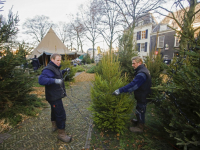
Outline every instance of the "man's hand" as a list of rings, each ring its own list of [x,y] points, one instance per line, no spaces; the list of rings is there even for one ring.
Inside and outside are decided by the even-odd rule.
[[[119,96],[120,92],[118,88],[117,90],[115,90],[112,94],[117,96],[118,94]]]
[[[63,81],[61,80],[63,79],[55,79],[55,84],[60,84],[61,85]]]
[[[66,68],[65,71],[69,72],[71,69],[70,68]]]

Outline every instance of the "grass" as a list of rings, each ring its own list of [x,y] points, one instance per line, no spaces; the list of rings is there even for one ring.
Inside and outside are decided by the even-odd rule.
[[[148,104],[147,106],[146,117],[146,121],[145,128],[143,133],[134,133],[130,132],[128,128],[132,125],[129,119],[126,124],[126,129],[124,132],[124,134],[120,135],[117,133],[101,131],[95,127],[93,128],[91,140],[91,145],[90,150],[93,150],[98,148],[102,149],[106,149],[127,150],[173,150],[174,148],[174,144],[168,136],[168,135],[163,128],[163,126],[156,117],[155,111],[154,113],[155,108],[154,104]],[[135,108],[133,111],[135,112]]]

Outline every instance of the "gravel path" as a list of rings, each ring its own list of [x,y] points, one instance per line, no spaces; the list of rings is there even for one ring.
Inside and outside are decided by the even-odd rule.
[[[39,115],[39,116],[28,119],[19,126],[5,135],[8,137],[4,142],[0,144],[0,150],[58,150],[62,149],[73,150],[77,150],[86,149],[85,145],[89,145],[90,131],[91,120],[90,119],[90,113],[87,109],[90,104],[90,89],[93,84],[89,81],[84,82],[78,82],[72,85],[67,90],[67,97],[63,99],[64,106],[67,114],[66,129],[67,134],[73,136],[73,140],[71,143],[67,144],[61,141],[57,140],[57,132],[51,133],[50,111],[50,107],[43,109]]]

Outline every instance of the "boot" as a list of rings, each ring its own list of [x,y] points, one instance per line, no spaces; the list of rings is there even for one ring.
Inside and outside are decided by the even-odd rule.
[[[52,132],[56,131],[57,129],[56,121],[52,121]]]
[[[142,133],[144,128],[144,124],[140,123],[137,123],[139,124],[135,127],[131,127],[128,129],[132,132],[138,133]]]
[[[71,142],[72,138],[66,135],[66,134],[64,129],[58,129],[58,134],[57,138],[62,141],[67,143]]]

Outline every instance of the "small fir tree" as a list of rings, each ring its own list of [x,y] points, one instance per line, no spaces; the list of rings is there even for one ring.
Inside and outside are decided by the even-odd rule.
[[[122,75],[127,74],[132,78],[128,79],[131,81],[134,74],[134,70],[132,66],[132,63],[131,58],[135,56],[137,56],[138,52],[136,50],[136,46],[134,49],[133,42],[133,28],[128,28],[130,29],[125,30],[122,36],[119,40],[119,59],[121,67],[122,73]]]
[[[94,85],[92,89],[91,90],[92,104],[90,108],[93,114],[93,119],[98,128],[105,130],[108,130],[117,132],[122,133],[124,128],[125,128],[125,123],[130,116],[129,116],[133,107],[133,100],[130,99],[128,94],[121,94],[117,96],[112,95],[112,91],[113,92],[117,89],[123,86],[127,83],[126,78],[125,79],[121,77],[120,63],[117,58],[113,58],[115,57],[111,55],[104,55],[101,61],[101,65],[96,67],[101,67],[101,74],[96,73],[95,78]]]
[[[160,49],[156,55],[154,50],[150,54],[150,56],[147,56],[145,60],[145,63],[147,67],[150,72],[152,83],[152,90],[151,99],[152,99],[156,100],[158,95],[160,95],[158,91],[153,89],[155,88],[153,87],[156,87],[162,84],[163,80],[164,73],[163,75],[164,68],[166,68],[166,65],[164,63],[162,57],[161,59]]]
[[[65,74],[63,76],[65,81],[69,81],[72,80],[76,72],[76,71],[71,64],[71,62],[66,55],[64,58],[64,60],[62,60],[61,65],[61,70],[65,69],[66,68],[70,68],[70,72],[65,72]]]
[[[30,75],[27,74],[25,69],[27,68],[23,67],[21,67],[28,63],[25,57],[25,56],[29,53],[25,50],[23,45],[20,45],[18,50],[15,55],[9,47],[6,48],[2,54],[3,57],[0,60],[0,94],[1,92],[0,104],[3,108],[2,110],[6,111],[6,108],[12,107],[12,106],[20,104],[21,105],[29,105],[30,101],[27,98],[29,94],[33,89],[32,88],[33,83],[35,79],[34,76]]]

